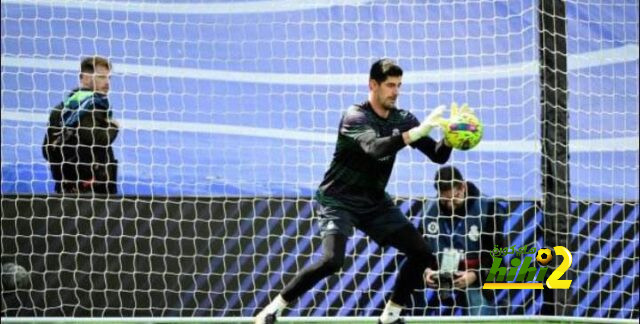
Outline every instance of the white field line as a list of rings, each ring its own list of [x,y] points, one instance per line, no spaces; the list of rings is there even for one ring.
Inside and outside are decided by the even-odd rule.
[[[301,85],[363,85],[367,83],[368,74],[301,74],[246,72],[159,66],[116,63],[113,68],[115,73],[156,77],[171,77],[187,79],[199,79],[234,82]],[[408,71],[404,74],[403,83],[408,84],[417,84],[451,82],[496,79],[537,75],[538,71],[538,61],[531,61],[511,64],[491,66],[427,71]],[[637,61],[639,57],[639,47],[635,44],[629,44],[621,47],[572,55],[568,55],[568,70],[574,70],[627,62]],[[79,66],[78,60],[68,60],[2,55],[2,67],[67,71],[77,73]]]
[[[73,323],[120,323],[124,324],[131,323],[159,324],[164,323],[207,323],[211,324],[222,323],[253,323],[254,318],[250,317],[188,317],[183,317],[110,317],[98,318],[78,317],[74,318],[70,317],[61,318],[57,317],[3,317],[1,321],[8,323],[40,323],[44,324]],[[406,317],[407,323],[430,323],[434,322],[453,323],[482,322],[493,322],[502,321],[506,323],[514,323],[534,321],[538,323],[547,322],[597,323],[638,323],[637,319],[595,318],[560,316],[530,315],[510,315],[508,316],[442,316],[430,317],[424,316]],[[366,321],[371,322],[377,321],[378,317],[354,317],[335,316],[331,317],[283,317],[283,321],[299,323],[337,323]]]
[[[224,2],[186,3],[129,2],[118,1],[92,0],[2,0],[2,4],[13,4],[45,6],[72,9],[78,9],[96,11],[100,10],[107,11],[123,11],[162,14],[230,14],[267,13],[297,11],[324,8],[335,6],[359,6],[370,2],[370,0],[331,0],[327,1],[307,0],[279,0],[235,2],[231,0]]]
[[[219,124],[184,122],[178,122],[143,120],[124,119],[119,121],[122,129],[153,131],[191,132],[198,133],[240,136],[286,140],[295,140],[328,144],[334,144],[337,136],[335,133],[324,133],[304,131]],[[597,152],[620,151],[638,151],[640,143],[639,137],[624,137],[620,138],[584,139],[570,141],[570,152]],[[473,148],[474,152],[540,153],[540,143],[536,140],[487,141],[480,142],[479,147]],[[3,109],[1,115],[2,121],[30,122],[40,124],[45,127],[48,118],[47,114],[11,111]]]

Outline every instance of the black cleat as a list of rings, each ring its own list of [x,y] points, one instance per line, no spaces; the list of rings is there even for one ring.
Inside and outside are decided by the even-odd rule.
[[[265,317],[264,322],[264,324],[274,324],[278,321],[277,320],[276,314],[269,314]]]
[[[266,313],[266,310],[264,310],[258,314],[255,319],[254,324],[273,324],[277,322],[277,317],[276,313]]]
[[[395,321],[390,323],[391,324],[406,324],[406,323],[404,319],[405,318],[399,318]],[[378,324],[382,324],[381,320],[378,320]]]

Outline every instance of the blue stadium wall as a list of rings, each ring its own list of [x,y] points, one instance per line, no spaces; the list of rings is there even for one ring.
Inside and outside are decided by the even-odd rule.
[[[204,13],[196,11],[151,13],[137,11],[145,1],[132,0],[115,5],[92,6],[90,2],[73,2],[2,0],[1,154],[0,191],[4,194],[53,194],[53,182],[40,149],[50,111],[78,82],[79,58],[100,53],[112,59],[114,67],[109,97],[115,117],[123,127],[113,146],[119,163],[119,190],[126,195],[171,196],[258,196],[285,197],[313,195],[331,159],[342,110],[367,98],[367,72],[375,58],[394,57],[406,70],[399,106],[423,119],[433,107],[453,101],[469,102],[485,125],[481,146],[469,152],[455,151],[451,161],[465,167],[465,177],[475,180],[486,195],[531,200],[541,199],[539,170],[539,76],[529,68],[537,65],[537,6],[534,0],[485,1],[336,1],[318,1],[318,9],[301,9],[287,1],[254,1],[251,5],[293,7],[276,13],[259,11]],[[570,162],[571,197],[580,200],[638,200],[638,1],[626,1],[570,1],[566,2],[570,135],[572,154]],[[399,155],[388,192],[403,197],[434,197],[430,181],[436,167],[402,150]],[[201,4],[199,0],[179,0],[184,6]],[[235,4],[243,1],[217,1],[210,6]],[[485,77],[464,76],[478,68]],[[149,11],[163,7],[160,3],[148,6]],[[454,79],[436,77],[442,73],[449,73]],[[310,137],[299,141],[300,131]],[[250,78],[234,77],[245,72]]]
[[[313,220],[313,205],[307,199],[232,199],[147,198],[91,199],[20,195],[3,197],[1,225],[2,237],[2,262],[15,262],[29,268],[32,285],[22,290],[2,289],[2,316],[251,316],[281,289],[294,273],[317,257],[321,245]],[[638,274],[638,224],[638,203],[574,203],[571,208],[576,221],[571,226],[574,243],[580,248],[573,252],[573,267],[578,273],[570,288],[577,301],[574,315],[628,318],[638,318],[640,281]],[[383,306],[383,297],[391,291],[397,261],[394,250],[383,251],[374,243],[369,243],[358,232],[348,245],[346,263],[342,275],[330,277],[301,298],[288,315],[376,315]],[[535,201],[501,201],[508,210],[504,228],[508,244],[546,246],[540,233],[542,212]],[[499,300],[510,302],[504,311],[510,314],[538,314],[542,306],[542,296],[533,290],[499,291]],[[426,200],[397,200],[397,204],[417,224]],[[426,292],[417,292],[413,315],[424,315],[427,310],[419,305]]]

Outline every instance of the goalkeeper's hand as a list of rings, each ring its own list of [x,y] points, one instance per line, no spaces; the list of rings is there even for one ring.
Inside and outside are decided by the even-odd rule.
[[[444,105],[440,105],[431,112],[427,117],[420,125],[413,128],[407,131],[410,143],[414,142],[422,138],[427,136],[434,127],[446,127],[448,124],[448,120],[442,117],[446,108]],[[457,104],[456,107],[457,110]]]
[[[457,103],[453,102],[451,105],[450,120],[452,120],[462,113],[474,114],[473,110],[471,109],[467,103],[465,103],[460,107],[458,107]]]
[[[459,114],[463,113],[474,114],[473,110],[471,109],[467,103],[465,103],[460,107],[457,106],[459,105],[455,102],[454,101],[451,105],[450,115],[448,119],[442,119],[442,123],[441,126],[445,132],[449,126],[451,120],[455,120]],[[450,145],[445,135],[444,140],[444,144],[450,147],[452,147],[451,143]]]

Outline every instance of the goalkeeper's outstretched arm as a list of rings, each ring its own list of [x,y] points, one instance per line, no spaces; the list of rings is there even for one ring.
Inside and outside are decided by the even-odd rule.
[[[395,154],[397,152],[401,149],[406,146],[401,135],[396,135],[377,138],[374,131],[364,133],[358,138],[357,142],[366,154],[375,158],[379,158]]]
[[[362,112],[348,111],[341,121],[340,130],[340,134],[350,138],[368,155],[375,158],[379,158],[395,154],[406,145],[401,134],[383,137],[378,137],[375,131],[369,124],[367,117]]]
[[[443,116],[446,107],[442,105],[434,109],[424,121],[419,125],[410,129],[402,134],[404,143],[418,149],[424,154],[430,158],[434,163],[443,164],[447,162],[453,149],[443,141],[437,142],[428,135],[434,127],[446,127],[448,124],[448,120],[444,119]]]
[[[432,161],[438,164],[442,164],[446,163],[449,159],[452,151],[452,147],[446,145],[445,141],[441,140],[437,142],[433,139],[431,137],[427,136],[411,144],[411,145],[419,150],[428,157]]]

